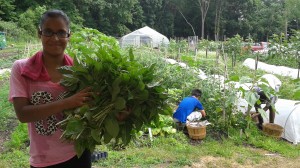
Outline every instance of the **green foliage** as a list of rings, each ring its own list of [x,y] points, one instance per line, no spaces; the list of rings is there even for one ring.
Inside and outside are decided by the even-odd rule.
[[[155,136],[165,136],[167,135],[176,133],[176,129],[174,128],[173,127],[174,124],[172,116],[159,115],[159,119],[158,122],[151,122],[150,126],[149,126],[152,130],[152,135]],[[148,126],[145,126],[144,130],[146,131],[144,132],[148,132]]]
[[[187,40],[181,40],[177,41],[173,39],[170,39],[170,43],[168,49],[168,51],[175,55],[178,53],[179,54],[181,53],[179,52],[184,52],[184,49],[185,51],[188,47],[188,43]]]
[[[28,34],[25,29],[18,27],[19,26],[15,23],[13,22],[1,21],[0,19],[0,31],[2,31],[6,32],[6,37],[8,42],[11,41],[23,41],[32,39],[33,38],[29,35],[26,34]]]
[[[60,9],[66,12],[70,18],[72,23],[72,30],[74,31],[83,26],[97,29],[104,33],[118,37],[137,29],[147,25],[169,37],[186,37],[194,34],[190,25],[194,26],[196,35],[201,35],[199,21],[202,15],[199,6],[199,2],[194,0],[183,1],[173,0],[168,1],[164,0],[154,0],[150,1],[136,0],[124,0],[121,2],[117,1],[101,0],[96,1],[86,0],[79,0],[75,1],[67,0],[58,0],[54,1],[42,0],[0,0],[0,15],[1,21],[13,22],[19,25],[19,21],[23,26],[28,25],[27,33],[31,33],[36,29],[30,29],[34,25],[29,10],[33,11],[45,5],[45,9]],[[223,36],[232,37],[238,33],[243,37],[247,37],[250,33],[256,41],[264,41],[272,34],[282,32],[286,22],[290,24],[299,22],[299,13],[296,5],[300,3],[296,0],[289,0],[285,3],[282,1],[264,1],[258,0],[228,1],[216,0],[213,4],[210,0],[209,10],[207,11],[205,29],[205,37],[212,39],[218,34],[220,40]],[[24,15],[28,16],[28,19],[24,18]],[[29,20],[27,24],[24,20]]]
[[[0,0],[0,20],[3,20],[1,19],[8,21],[6,20],[10,20],[10,19],[15,17],[15,11],[14,13],[15,5],[13,4],[14,2],[14,0]]]
[[[8,100],[8,95],[9,87],[8,76],[4,77],[4,76],[0,75],[0,98],[1,96],[0,107],[1,107],[0,114],[0,121],[1,119],[0,127],[0,131],[5,131],[10,123],[11,122],[11,118],[14,118],[15,114],[13,110],[13,106],[12,105]],[[1,79],[2,78],[3,76],[3,79]]]
[[[198,48],[204,50],[209,47],[210,43],[209,40],[203,39],[201,40],[200,40],[198,44]]]
[[[135,58],[131,50],[128,55],[121,55],[120,50],[115,39],[107,36],[93,29],[85,29],[80,32],[74,33],[69,52],[74,58],[74,66],[70,67],[62,67],[60,69],[64,77],[61,84],[69,89],[71,95],[87,87],[91,87],[95,93],[99,93],[101,96],[94,95],[94,100],[86,106],[83,106],[71,111],[66,111],[67,117],[61,124],[65,130],[62,136],[68,140],[75,140],[75,148],[79,157],[85,148],[93,151],[96,144],[108,143],[115,140],[117,144],[128,144],[131,139],[131,131],[135,130],[139,131],[143,124],[150,124],[151,121],[159,122],[158,114],[170,114],[171,110],[167,102],[167,91],[161,83],[159,78],[155,76],[155,64],[144,65],[135,60]],[[127,115],[131,115],[125,120],[124,120]]]
[[[28,146],[25,146],[27,141],[28,142],[29,142],[27,126],[27,124],[21,123],[19,123],[19,124],[15,129],[11,135],[11,140],[6,143],[5,144],[6,147],[12,149],[20,150],[21,148],[25,148]]]
[[[135,52],[137,56],[136,58],[137,60],[145,65],[153,64],[157,65],[153,68],[155,68],[154,72],[156,76],[160,79],[164,86],[166,86],[170,89],[174,89],[172,88],[183,90],[181,91],[182,95],[177,95],[177,99],[181,97],[182,98],[190,94],[190,92],[195,86],[194,84],[199,82],[199,78],[197,77],[197,73],[194,68],[190,68],[190,69],[183,68],[177,64],[171,65],[173,64],[168,64],[164,58],[160,55],[158,55],[150,49],[145,48],[143,49],[137,49]],[[178,101],[176,102],[172,101],[172,103],[178,103]],[[172,99],[176,101],[175,99],[171,98]]]
[[[30,8],[26,10],[27,11],[23,13],[19,16],[19,20],[18,24],[19,26],[27,31],[29,36],[33,36],[37,37],[38,27],[41,15],[46,11],[46,6],[38,6],[40,7]]]
[[[242,46],[242,44],[243,38],[239,35],[238,34],[233,37],[226,40],[228,41],[224,42],[224,44],[225,52],[229,55],[231,55],[232,65],[232,67],[234,67],[236,63],[237,57],[240,57]]]
[[[10,165],[7,167],[3,167],[6,168],[17,168],[30,167],[29,162],[29,154],[28,156],[29,151],[28,149],[24,150],[22,150],[12,149],[11,151],[2,153],[0,155],[0,167],[2,162],[3,164],[8,165]]]
[[[296,89],[295,87],[293,98],[294,96],[295,100],[300,100],[300,80],[296,80],[298,81],[295,81],[296,85]]]
[[[293,30],[293,32],[289,40],[285,38],[284,34],[282,33],[278,35],[277,34],[273,34],[272,39],[270,39],[271,45],[270,43],[270,48],[268,52],[268,57],[264,58],[265,57],[260,58],[262,62],[263,61],[268,63],[279,66],[285,66],[294,68],[298,68],[300,60],[300,52],[299,54],[300,48],[300,42],[299,44],[300,35],[299,31]]]

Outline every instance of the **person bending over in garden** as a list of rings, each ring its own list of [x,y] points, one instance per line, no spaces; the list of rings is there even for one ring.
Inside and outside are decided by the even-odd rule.
[[[28,123],[28,130],[30,142],[30,163],[31,167],[59,167],[64,168],[68,167],[77,168],[91,168],[91,155],[89,151],[85,151],[80,158],[77,158],[73,143],[63,142],[60,138],[63,132],[56,124],[63,119],[62,111],[79,107],[87,103],[91,98],[91,92],[89,88],[84,89],[70,97],[64,98],[67,90],[58,83],[62,79],[62,75],[56,68],[66,65],[71,67],[73,63],[71,58],[64,53],[70,38],[70,22],[68,17],[63,11],[57,10],[51,10],[46,12],[42,15],[38,29],[38,36],[41,41],[43,49],[28,59],[17,60],[13,65],[10,80],[10,85],[9,100],[13,103],[16,114],[19,120],[23,123]]]
[[[178,107],[173,115],[173,118],[176,125],[177,130],[184,131],[182,132],[187,133],[186,123],[188,118],[188,116],[192,115],[196,113],[201,113],[202,117],[205,117],[206,115],[205,111],[199,99],[201,97],[202,93],[202,91],[198,89],[194,89],[191,93],[191,96],[186,97],[179,103]]]
[[[262,129],[262,126],[264,121],[262,116],[259,112],[258,110],[259,108],[262,109],[261,105],[262,104],[266,104],[264,108],[263,109],[265,111],[269,110],[269,123],[274,123],[275,118],[275,114],[276,110],[274,107],[275,103],[277,102],[278,98],[276,95],[270,95],[269,98],[266,94],[260,87],[256,86],[254,88],[256,92],[259,96],[260,104],[256,102],[254,106],[256,111],[255,117],[256,115],[258,118],[258,123],[257,125],[259,129]],[[272,74],[266,74],[261,77],[261,78],[265,80],[271,89],[272,88],[275,92],[279,92],[280,86],[281,88],[282,83],[277,77]]]
[[[264,108],[263,109],[265,111],[269,110],[269,123],[274,123],[275,115],[276,110],[273,108],[275,107],[271,106],[275,104],[277,100],[277,96],[275,96],[271,95],[270,98],[268,97],[260,87],[254,87],[254,88],[256,92],[259,96],[260,104],[259,104],[256,102],[254,106],[257,114],[258,120],[258,128],[262,130],[262,126],[264,121],[262,116],[259,112],[258,110],[259,108],[262,109],[261,105],[262,104],[266,104]]]

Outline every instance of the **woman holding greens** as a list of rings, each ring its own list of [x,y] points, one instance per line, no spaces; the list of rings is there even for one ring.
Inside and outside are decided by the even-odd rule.
[[[63,12],[59,10],[51,10],[46,12],[42,15],[38,29],[38,35],[42,43],[43,50],[38,52],[30,58],[26,59],[18,60],[13,64],[10,80],[10,87],[9,100],[13,103],[16,114],[19,120],[24,123],[28,123],[28,130],[30,141],[30,164],[32,168],[37,167],[66,168],[91,168],[91,155],[89,151],[85,151],[80,158],[77,158],[73,143],[63,142],[60,138],[63,132],[56,124],[63,119],[62,111],[82,106],[91,98],[90,88],[83,89],[71,97],[65,98],[66,89],[58,83],[64,76],[56,69],[65,65],[72,66],[73,62],[71,58],[64,53],[71,35],[70,30],[70,22],[68,16]]]

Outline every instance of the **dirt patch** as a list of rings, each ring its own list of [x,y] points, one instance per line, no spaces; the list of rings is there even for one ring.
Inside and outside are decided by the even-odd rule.
[[[250,160],[244,159],[247,160],[241,163],[240,163],[236,161],[238,156],[234,156],[233,158],[228,159],[220,157],[206,156],[199,158],[199,162],[195,162],[190,166],[185,166],[185,168],[191,167],[192,168],[225,168],[223,167],[230,168],[260,168],[264,167],[273,168],[299,168],[300,166],[300,165],[299,161],[300,157],[292,159],[283,157],[275,153],[268,153],[268,152],[261,149],[254,149],[253,147],[253,151],[258,152],[263,154],[262,159],[257,163],[253,162],[253,160],[248,159]]]
[[[10,119],[10,121],[9,121],[5,130],[0,130],[0,153],[2,153],[5,149],[4,143],[10,140],[10,138],[11,134],[17,125],[19,123],[16,120],[16,118],[12,118],[14,119]]]

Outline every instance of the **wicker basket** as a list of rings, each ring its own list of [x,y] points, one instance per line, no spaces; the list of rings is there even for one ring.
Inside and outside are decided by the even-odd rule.
[[[195,126],[187,124],[188,133],[190,138],[196,140],[200,140],[205,138],[206,136],[206,126]]]
[[[279,125],[271,123],[264,123],[263,126],[263,133],[267,135],[278,139],[282,137],[281,136],[283,131],[283,127],[282,127]]]

